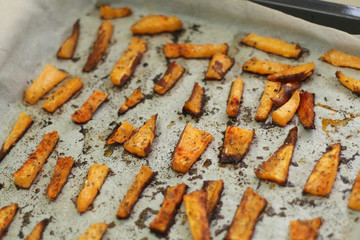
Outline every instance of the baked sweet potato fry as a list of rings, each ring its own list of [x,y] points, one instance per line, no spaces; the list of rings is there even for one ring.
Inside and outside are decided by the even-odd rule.
[[[359,93],[360,91],[360,80],[355,79],[347,76],[342,73],[341,71],[337,71],[336,74],[336,76],[340,82],[341,83],[347,88],[351,90],[351,91],[355,93]]]
[[[247,72],[251,72],[263,75],[267,75],[277,73],[287,69],[293,67],[293,66],[281,63],[268,61],[269,60],[262,60],[255,57],[249,60],[242,66],[242,70]]]
[[[125,120],[116,130],[114,133],[112,133],[110,137],[107,141],[105,145],[110,145],[116,143],[122,144],[129,139],[137,128],[129,123]]]
[[[296,90],[300,88],[301,84],[300,82],[291,82],[283,84],[283,85],[280,91],[275,96],[271,98],[271,100],[274,104],[278,108],[284,105],[292,96]]]
[[[73,31],[71,35],[65,40],[59,49],[57,53],[57,58],[60,59],[71,59],[73,56],[77,45],[80,32],[80,20],[78,19],[75,23],[73,27]]]
[[[43,165],[52,152],[59,138],[56,130],[45,135],[40,143],[37,147],[35,152],[31,154],[22,166],[13,174],[15,185],[21,188],[29,189],[32,183],[41,169]]]
[[[197,160],[207,147],[212,140],[212,135],[206,131],[200,130],[195,128],[189,124],[187,124],[184,129],[176,146],[174,150],[173,156],[172,169],[178,172],[186,173]]]
[[[230,57],[225,54],[220,53],[216,53],[212,58],[209,64],[208,70],[205,76],[205,79],[220,80],[224,77],[227,71],[231,68],[234,63],[234,59]]]
[[[90,120],[92,116],[97,109],[107,98],[108,94],[103,92],[99,90],[94,90],[92,94],[84,103],[80,108],[80,109],[74,112],[71,116],[72,119],[77,123],[85,123]]]
[[[205,101],[205,89],[202,87],[196,82],[194,85],[191,95],[187,101],[185,103],[182,110],[183,110],[184,113],[188,113],[193,116],[195,117],[199,117],[202,115]]]
[[[314,121],[315,115],[314,108],[314,104],[315,94],[302,90],[300,92],[300,103],[297,112],[300,121],[306,129],[315,129]]]
[[[299,106],[300,102],[300,90],[296,90],[293,95],[289,100],[289,101],[275,111],[273,112],[272,119],[273,123],[274,123],[282,127],[286,126],[287,123],[292,119],[296,112]]]
[[[267,118],[271,110],[273,105],[273,101],[271,99],[277,95],[280,90],[281,84],[282,83],[278,82],[267,81],[265,87],[261,100],[260,104],[255,115],[254,119],[257,121],[265,121]]]
[[[243,88],[244,84],[242,79],[241,78],[237,78],[232,84],[231,87],[228,100],[227,108],[226,112],[229,117],[237,117],[240,107],[242,94],[243,92]]]
[[[360,211],[360,171],[359,171],[354,183],[350,196],[348,202],[348,207],[354,210]]]
[[[171,43],[167,42],[164,47],[163,50],[164,53],[167,58],[176,58],[180,57],[189,58],[211,58],[217,53],[227,54],[228,49],[228,45],[226,43],[218,44],[212,44],[198,45],[183,43],[184,44]]]
[[[143,55],[146,52],[147,48],[146,42],[144,40],[137,38],[134,37],[128,47],[128,48],[122,55],[118,61],[115,65],[110,75],[111,80],[114,85],[121,87],[125,84],[135,71],[135,70],[137,66],[140,62]]]
[[[110,21],[104,21],[100,26],[97,32],[97,38],[94,44],[94,46],[91,53],[88,58],[86,63],[83,69],[84,72],[90,72],[104,56],[109,44],[111,38],[113,33],[114,28]]]
[[[224,187],[224,182],[221,178],[220,180],[208,181],[204,181],[204,183],[202,189],[206,191],[207,195],[206,208],[207,215],[209,222],[211,221],[217,205],[221,197],[222,192]]]
[[[331,49],[331,50],[323,54],[321,58],[319,58],[323,61],[330,63],[331,65],[343,67],[347,67],[356,69],[360,69],[360,58],[346,53],[340,51],[335,49]]]
[[[182,24],[181,20],[177,17],[175,16],[153,15],[149,15],[142,18],[133,25],[130,29],[133,34],[155,34],[167,32],[174,32],[182,29]]]
[[[135,134],[131,136],[131,138],[124,143],[124,149],[132,154],[133,154],[139,157],[146,157],[149,153],[151,149],[152,143],[155,137],[156,124],[157,114],[153,115],[151,118],[147,120],[144,124]]]
[[[284,185],[287,181],[289,167],[292,159],[293,154],[298,137],[298,131],[297,127],[293,127],[289,132],[284,142],[267,161],[265,161],[255,169],[255,175],[260,179],[273,181],[280,185]]]
[[[71,78],[49,98],[44,102],[43,107],[46,111],[53,113],[55,111],[61,106],[68,100],[77,92],[82,88],[83,84],[80,78]]]
[[[307,220],[302,220],[290,221],[290,226],[289,224],[290,230],[290,235],[289,240],[316,240],[317,238],[317,234],[318,230],[322,224],[323,221],[322,218],[317,218],[313,219]]]
[[[255,130],[250,130],[244,129],[238,128],[240,127],[227,126],[225,133],[224,143],[223,144],[223,148],[220,155],[220,163],[239,163],[247,153],[252,141],[255,134]]]
[[[58,195],[65,184],[71,171],[74,161],[72,157],[59,157],[53,174],[47,189],[47,195],[51,200],[55,200]]]
[[[125,219],[129,218],[130,215],[132,210],[146,186],[149,184],[152,179],[154,175],[154,172],[148,167],[144,165],[143,164],[140,170],[136,176],[131,186],[126,194],[124,198],[121,202],[118,209],[116,216],[119,219]]]
[[[206,191],[202,190],[198,190],[193,192],[189,194],[184,195],[184,202],[186,213],[190,228],[193,240],[209,240],[211,239],[209,223],[207,216],[206,203],[207,199],[207,195]]]
[[[251,189],[251,188],[247,188],[245,191],[240,204],[237,209],[230,227],[225,237],[226,240],[246,240],[251,239],[252,235],[253,235],[255,226],[258,218],[261,213],[265,208],[267,204],[267,201]]]
[[[105,19],[107,20],[112,19],[125,17],[131,14],[132,12],[131,8],[130,7],[118,8],[113,8],[107,5],[101,5],[100,8],[100,13],[101,19]]]
[[[289,68],[280,72],[273,74],[267,76],[267,79],[271,81],[275,81],[284,83],[291,82],[298,82],[302,81],[306,79],[311,75],[313,74],[315,68],[315,64],[312,62],[308,63],[307,63]]]
[[[143,96],[142,91],[140,87],[136,89],[135,90],[131,96],[130,95],[122,105],[118,111],[118,115],[123,114],[129,110],[130,109],[134,107],[144,99],[144,94]]]
[[[16,203],[15,203],[8,206],[2,207],[0,210],[0,239],[2,239],[2,238],[6,232],[17,212],[18,208],[18,204]]]
[[[170,227],[178,209],[183,199],[183,195],[185,194],[187,189],[187,185],[183,183],[182,183],[175,186],[167,188],[163,203],[160,210],[154,220],[150,223],[150,227],[151,231],[161,234],[166,234],[166,233]]]
[[[44,231],[46,227],[49,222],[49,219],[45,219],[41,221],[35,226],[35,227],[31,233],[24,239],[27,240],[38,240],[42,239],[43,231]]]
[[[79,237],[78,240],[100,240],[102,239],[104,234],[106,233],[108,226],[105,222],[101,222],[103,223],[95,223],[90,226],[84,233],[84,234]]]
[[[87,177],[83,187],[81,191],[78,196],[76,204],[77,206],[77,211],[80,213],[84,213],[92,203],[95,198],[97,195],[107,176],[109,169],[105,164],[101,164],[94,163],[89,169]]]
[[[318,196],[325,196],[329,195],[333,186],[336,176],[338,168],[339,162],[340,164],[341,144],[337,143],[331,146],[330,146],[326,153],[319,159],[312,172],[307,180],[302,193],[306,193]]]
[[[178,65],[175,61],[172,61],[168,66],[167,70],[162,78],[155,84],[154,89],[155,92],[161,95],[165,94],[168,91],[172,88],[181,77],[183,74],[185,70],[182,66]]]
[[[278,39],[267,37],[260,36],[253,33],[250,33],[242,39],[242,43],[253,47],[263,51],[271,53],[289,58],[298,58],[300,55],[302,51],[301,47],[297,44],[290,44]]]
[[[48,92],[55,86],[60,82],[67,77],[67,73],[59,70],[55,67],[51,65],[47,64],[41,74],[34,80],[32,84],[27,91],[25,95],[25,101],[30,104],[34,104],[43,96]]]
[[[21,112],[19,117],[12,130],[6,140],[3,144],[1,149],[0,152],[0,163],[6,155],[15,144],[24,134],[27,130],[31,126],[33,122],[32,118],[23,112]]]

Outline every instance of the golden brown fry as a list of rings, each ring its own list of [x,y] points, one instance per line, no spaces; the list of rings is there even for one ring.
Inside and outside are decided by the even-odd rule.
[[[353,92],[355,93],[359,93],[360,91],[360,80],[355,79],[347,76],[342,73],[341,71],[337,71],[336,74],[336,76],[338,79],[342,84]]]
[[[290,129],[290,130],[284,142],[268,160],[264,162],[255,169],[255,173],[257,177],[264,180],[268,180],[276,182],[280,185],[284,185],[286,183],[288,175],[289,166],[291,162],[293,154],[298,137],[298,132],[297,127]]]
[[[178,209],[182,201],[184,195],[187,189],[187,185],[183,183],[182,183],[175,186],[167,188],[165,196],[161,208],[156,217],[150,224],[150,227],[151,231],[161,234],[166,234],[166,233],[170,227]]]
[[[104,56],[109,44],[110,40],[112,36],[114,27],[113,26],[110,21],[104,21],[100,26],[97,33],[97,38],[94,44],[93,50],[92,51],[88,58],[86,63],[83,69],[84,72],[90,72]]]
[[[110,137],[107,141],[105,145],[110,145],[116,143],[122,144],[126,141],[129,140],[132,135],[137,128],[129,123],[125,120],[116,130],[114,133],[112,133]]]
[[[71,171],[74,161],[72,157],[59,157],[53,174],[47,189],[47,195],[51,200],[55,200],[58,195],[65,184]]]
[[[212,217],[217,204],[219,201],[224,187],[224,183],[222,179],[214,181],[204,181],[204,183],[202,189],[206,191],[207,195],[206,208],[207,215],[209,222],[212,220]]]
[[[57,53],[57,58],[60,59],[71,59],[73,56],[76,49],[77,44],[80,32],[80,23],[79,25],[80,20],[78,19],[75,23],[73,27],[73,31],[71,35],[66,39],[59,49]]]
[[[285,83],[290,82],[294,82],[298,81],[299,82],[304,80],[314,73],[315,65],[313,62],[309,62],[311,63],[308,63],[292,67],[277,73],[273,74],[267,76],[267,79],[271,81],[275,81]]]
[[[205,89],[203,88],[196,82],[194,85],[191,96],[190,97],[186,102],[183,107],[183,111],[184,113],[188,113],[193,116],[196,117],[200,117],[202,114],[205,101]]]
[[[293,66],[281,63],[268,61],[255,58],[253,58],[249,60],[242,66],[243,71],[256,73],[264,75],[267,75],[277,73],[287,69],[293,67]]]
[[[300,88],[301,84],[300,82],[290,82],[284,84],[281,89],[280,92],[270,99],[278,109],[280,107],[284,105],[292,96],[296,90]]]
[[[144,99],[144,95],[143,95],[140,87],[136,89],[135,90],[132,94],[132,95],[127,98],[124,104],[122,104],[122,105],[118,111],[118,115],[123,114],[129,110],[130,109],[134,107]]]
[[[19,117],[12,130],[6,140],[3,144],[2,147],[0,151],[0,163],[2,160],[6,155],[9,151],[15,144],[24,134],[27,130],[31,126],[33,122],[32,118],[23,112],[21,112]]]
[[[184,68],[177,64],[176,64],[175,60],[168,65],[168,66],[167,70],[162,78],[155,84],[154,89],[155,92],[161,95],[165,94],[166,92],[170,90],[181,77],[185,70]]]
[[[166,32],[172,32],[177,31],[182,29],[182,23],[180,19],[178,17],[174,16],[153,15],[149,15],[142,18],[133,25],[130,29],[133,34],[156,34]]]
[[[300,102],[300,90],[296,90],[290,100],[281,107],[274,111],[272,117],[272,121],[278,125],[282,127],[286,126],[287,123],[292,119],[296,112],[299,106]]]
[[[36,225],[32,232],[24,239],[27,240],[38,240],[42,239],[43,231],[44,231],[46,227],[49,222],[49,219],[44,219]]]
[[[234,59],[230,57],[229,57],[225,54],[220,53],[216,53],[212,58],[209,64],[208,70],[206,74],[205,79],[221,80],[225,75],[227,71],[231,68],[234,63]]]
[[[157,114],[153,115],[151,118],[145,122],[143,126],[128,140],[124,143],[124,149],[129,152],[137,156],[142,157],[146,157],[149,153],[151,149],[152,143],[155,137],[156,124]]]
[[[350,196],[348,202],[348,207],[354,210],[360,211],[360,171],[359,171],[354,183]]]
[[[101,222],[103,223],[96,223],[91,225],[84,233],[84,234],[79,237],[78,240],[100,240],[102,239],[104,234],[106,233],[108,226],[105,222]]]
[[[106,19],[107,20],[112,19],[125,17],[131,14],[132,12],[131,8],[127,7],[121,8],[113,8],[107,5],[101,5],[100,8],[100,15],[102,19]]]
[[[276,96],[279,91],[281,86],[281,82],[277,82],[267,81],[266,83],[264,92],[262,96],[261,101],[254,118],[257,121],[265,121],[267,118],[271,110],[273,105],[273,101],[271,99]]]
[[[18,204],[16,203],[15,203],[8,206],[2,207],[0,210],[0,238],[1,240],[13,220],[17,212],[18,208]]]
[[[290,226],[289,224],[290,230],[290,236],[289,240],[316,240],[317,238],[317,234],[318,230],[322,224],[322,218],[314,218],[316,219],[304,220],[290,221]]]
[[[301,89],[300,96],[300,102],[299,107],[297,111],[297,113],[299,117],[300,122],[302,123],[305,128],[311,129],[315,129],[314,120],[315,116],[314,107],[314,102],[315,94],[302,90]]]
[[[260,36],[253,33],[250,33],[242,39],[242,43],[256,48],[263,51],[271,53],[289,58],[298,58],[300,55],[302,51],[301,47],[297,44],[290,44],[278,39],[267,37]]]
[[[128,48],[122,55],[118,61],[115,65],[110,75],[111,80],[113,84],[120,87],[124,85],[134,72],[137,66],[140,62],[143,55],[146,51],[147,50],[147,46],[145,41],[134,37],[128,47]]]
[[[77,211],[80,213],[84,213],[92,203],[95,198],[97,195],[107,176],[109,169],[105,164],[101,164],[94,163],[89,169],[87,177],[83,187],[81,191],[78,196],[76,204],[77,206]]]
[[[141,194],[145,188],[150,182],[154,176],[154,172],[148,167],[144,165],[142,165],[140,170],[136,176],[132,184],[121,203],[120,203],[118,211],[116,215],[117,219],[125,219],[129,217],[133,208],[138,200]]]
[[[331,49],[331,50],[322,55],[321,60],[329,63],[334,66],[347,67],[358,69],[360,69],[360,58],[340,51],[335,49]]]
[[[71,116],[72,119],[77,123],[85,123],[90,120],[92,116],[97,109],[107,98],[108,94],[103,92],[99,90],[94,90],[92,94],[84,103],[80,108],[80,109],[74,112]]]
[[[43,165],[52,152],[59,138],[56,130],[45,135],[40,143],[37,147],[35,152],[31,154],[22,166],[22,167],[17,170],[13,175],[15,184],[21,188],[29,189],[32,183],[41,169]]]
[[[242,79],[241,78],[238,78],[234,81],[233,81],[229,95],[227,108],[226,112],[229,117],[237,117],[240,107],[242,94],[243,92],[243,88],[244,84]]]
[[[83,84],[80,78],[71,78],[49,98],[44,102],[43,107],[46,111],[53,113],[55,111],[61,106],[77,92],[82,88]]]
[[[177,144],[174,150],[172,166],[173,170],[183,173],[186,173],[197,160],[203,152],[204,152],[208,145],[212,140],[212,135],[206,131],[200,130],[195,128],[189,124],[187,124],[183,131]]]
[[[41,74],[34,80],[32,84],[27,91],[25,95],[25,101],[29,103],[29,104],[33,104],[35,103],[43,96],[48,92],[56,85],[60,82],[67,77],[67,73],[59,70],[53,66],[48,64],[47,64]]]
[[[267,201],[255,192],[250,188],[247,188],[245,191],[240,204],[238,207],[233,219],[232,223],[225,237],[226,240],[246,240],[251,239],[252,235],[253,235],[255,226],[258,218],[261,213],[265,208],[267,204]]]
[[[220,155],[220,163],[236,163],[240,162],[247,152],[252,142],[253,138],[255,134],[255,130],[242,129],[238,127],[227,126],[225,133],[224,143],[223,144],[223,148]]]
[[[337,143],[331,146],[330,146],[326,153],[319,159],[307,181],[302,192],[318,196],[325,196],[329,195],[333,186],[336,176],[340,160],[341,148],[341,143]]]
[[[184,195],[184,202],[187,218],[189,223],[192,236],[193,240],[210,240],[211,238],[209,224],[207,217],[206,205],[207,195],[206,191],[202,190],[198,190],[193,192],[189,194]]]
[[[180,57],[189,58],[211,58],[217,53],[227,54],[228,49],[228,45],[226,43],[220,44],[208,44],[202,45],[186,44],[188,43],[181,44],[169,43],[167,42],[163,48],[164,55],[168,58],[176,58]]]

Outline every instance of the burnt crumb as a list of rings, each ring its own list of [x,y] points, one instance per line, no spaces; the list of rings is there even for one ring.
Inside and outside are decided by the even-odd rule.
[[[226,224],[224,225],[215,231],[215,236],[217,236],[224,232],[225,231],[227,231],[230,226],[231,225]]]
[[[340,176],[343,183],[348,184],[350,183],[349,179],[347,178],[349,177],[343,176],[342,175]]]
[[[206,159],[204,163],[203,162],[203,167],[204,167],[208,168],[211,164],[212,166],[212,162],[211,159]]]
[[[22,239],[24,238],[24,234],[23,233],[21,229],[18,235],[19,238]]]
[[[82,134],[85,138],[85,136],[88,132],[88,129],[87,129],[82,126],[81,125],[81,129],[78,131]]]
[[[357,152],[349,158],[342,157],[341,160],[341,164],[346,164],[346,165],[353,161],[353,159],[354,161],[356,156],[360,156],[359,152]]]
[[[108,224],[108,228],[110,229],[115,227],[115,222],[114,221]]]
[[[162,55],[162,47],[158,46],[157,45],[156,50],[157,54]]]
[[[23,219],[21,227],[22,228],[26,226],[30,223],[30,218],[33,217],[32,213],[32,209],[31,211],[27,212],[23,215]]]
[[[194,176],[190,178],[187,179],[190,181],[192,181],[198,179],[203,179],[203,176],[201,175],[198,175]]]
[[[276,216],[282,217],[286,217],[286,216],[285,212],[276,213],[274,209],[271,207],[267,207],[269,208],[266,208],[264,212],[267,216],[271,217]]]
[[[261,185],[261,180],[260,179],[256,188],[257,191],[260,187]]]
[[[2,183],[0,183],[0,191],[3,187],[4,188],[5,185]]]
[[[291,162],[290,164],[295,167],[298,167],[298,163],[296,162]]]
[[[46,118],[48,119],[43,119],[41,123],[42,125],[41,124],[41,129],[42,129],[54,123],[51,121],[51,118]]]
[[[354,220],[354,222],[358,222],[359,221],[359,217],[356,217]]]
[[[79,106],[75,104],[72,104],[71,107],[75,109],[79,108]]]
[[[40,191],[40,189],[38,188],[35,189],[35,194],[39,193]]]
[[[177,43],[179,42],[179,38],[185,31],[186,30],[182,29],[171,33],[172,37],[172,41],[173,43]]]
[[[75,63],[79,60],[82,59],[78,56],[76,57],[71,58],[71,61]]]
[[[82,150],[82,152],[84,155],[88,154],[92,147],[93,146],[86,146],[88,147],[84,147]]]
[[[104,156],[106,157],[110,157],[113,153],[113,149],[109,148],[110,149],[106,149],[104,152]]]
[[[271,122],[266,122],[268,123],[262,123],[260,126],[260,128],[265,129],[270,129],[276,127],[276,125]]]
[[[214,115],[215,114],[219,112],[220,110],[221,109],[214,107],[215,108],[211,108],[213,109],[209,112]]]
[[[154,200],[156,195],[160,193],[165,196],[167,188],[165,187],[160,187],[156,189],[158,190],[152,193],[151,201],[152,200]]]
[[[158,74],[152,79],[152,80],[155,85],[161,78],[162,74],[162,73]]]
[[[202,32],[198,30],[200,29],[199,28],[202,26],[198,24],[194,24],[189,28],[192,30],[196,32]]]
[[[191,176],[197,174],[197,168],[191,168],[188,172],[189,175]]]
[[[287,203],[293,206],[296,205],[301,206],[301,207],[306,205],[311,207],[315,207],[321,204],[321,203],[320,201],[317,205],[313,199],[309,200],[310,199],[304,199],[296,198],[294,199],[290,202]]]
[[[231,126],[235,125],[236,121],[236,118],[229,118],[229,119],[226,124],[228,125],[226,126]]]
[[[143,66],[144,68],[148,66],[148,63],[144,63]]]
[[[50,235],[53,236],[55,235],[54,231],[50,231]]]
[[[269,149],[269,147],[263,147],[263,150],[268,151]]]
[[[74,168],[81,167],[86,165],[89,163],[86,161],[81,161],[83,162],[77,161],[74,163]]]
[[[138,218],[135,222],[135,224],[139,229],[143,229],[147,227],[146,223],[145,225],[146,220],[150,218],[151,216],[151,214],[156,214],[159,212],[157,211],[152,209],[148,207],[147,207],[140,213]]]
[[[286,183],[286,187],[292,188],[296,186],[295,185],[289,181]]]
[[[111,177],[116,175],[117,174],[113,171],[112,170],[110,167],[108,171],[108,176],[110,176]]]
[[[263,160],[264,159],[263,156],[257,156],[256,159]]]
[[[328,235],[327,236],[328,239],[332,237],[333,237],[334,234],[332,233]]]

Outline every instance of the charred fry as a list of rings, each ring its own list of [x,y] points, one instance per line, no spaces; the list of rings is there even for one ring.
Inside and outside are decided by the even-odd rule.
[[[75,23],[73,27],[73,31],[71,35],[71,36],[68,37],[61,46],[57,53],[57,58],[60,59],[70,59],[73,57],[77,44],[80,32],[80,23],[79,25],[80,20],[78,19]]]
[[[342,84],[353,92],[355,93],[359,93],[360,91],[360,80],[355,79],[347,76],[342,73],[341,71],[337,71],[336,74],[336,76],[338,79]]]
[[[340,160],[341,148],[341,143],[336,143],[330,147],[326,153],[319,159],[307,181],[302,192],[318,196],[325,196],[329,195],[333,186],[336,176]]]
[[[80,109],[74,112],[71,116],[72,119],[77,123],[85,123],[90,120],[92,116],[97,109],[107,98],[108,94],[103,92],[99,90],[94,90],[92,94],[85,102],[80,108]]]
[[[320,218],[316,218],[314,219],[308,220],[304,220],[290,221],[290,236],[289,240],[316,240],[317,238],[317,234],[318,230],[322,224],[322,219]]]
[[[189,223],[192,236],[193,240],[211,240],[209,224],[207,217],[206,203],[207,199],[207,193],[203,190],[199,190],[193,192],[189,194],[184,195],[184,202],[187,218]]]
[[[110,145],[116,143],[122,144],[129,139],[137,128],[129,123],[125,120],[116,130],[110,137],[107,141],[105,145]]]
[[[51,200],[55,200],[62,188],[65,184],[70,173],[72,167],[74,163],[74,161],[72,157],[61,157],[59,158],[58,158],[56,166],[50,182],[47,189],[47,195]]]
[[[77,92],[82,88],[83,84],[80,78],[71,78],[49,98],[44,102],[43,107],[46,111],[53,113],[55,111],[61,106]]]
[[[178,17],[174,16],[153,15],[149,15],[144,17],[135,23],[130,29],[133,34],[156,34],[166,32],[172,32],[177,31],[182,29],[182,23],[180,19]]]
[[[36,225],[32,232],[24,239],[27,240],[38,240],[42,239],[43,231],[44,231],[46,227],[49,222],[49,219],[44,219]]]
[[[204,104],[205,100],[205,89],[203,88],[196,82],[194,85],[191,96],[190,97],[184,105],[183,107],[183,111],[184,113],[188,113],[195,117],[199,117],[202,115],[203,111]]]
[[[180,205],[182,201],[184,195],[187,189],[187,185],[183,183],[177,185],[172,187],[168,187],[166,192],[162,206],[156,217],[150,224],[150,229],[154,232],[161,233],[159,234],[164,234],[168,231],[175,216],[176,212]]]
[[[24,134],[27,130],[31,126],[33,122],[32,118],[23,112],[21,112],[19,117],[12,130],[3,145],[0,151],[0,163],[2,160],[14,145]]]
[[[301,47],[297,44],[290,44],[278,39],[260,36],[253,33],[251,33],[244,37],[241,42],[244,44],[251,46],[263,51],[271,53],[289,58],[298,58],[300,55],[302,51]]]
[[[56,85],[60,82],[67,77],[68,74],[55,68],[54,66],[47,64],[41,74],[34,80],[32,84],[27,91],[25,95],[25,101],[29,103],[29,104],[33,104],[35,103],[43,96],[48,92]]]
[[[176,64],[175,60],[168,65],[168,68],[163,77],[155,84],[154,89],[155,92],[161,95],[165,94],[166,92],[170,90],[181,77],[185,70],[184,68],[177,64]]]
[[[300,96],[300,102],[299,107],[297,113],[299,117],[300,122],[302,123],[305,128],[311,129],[315,129],[314,120],[315,116],[314,107],[314,102],[315,94],[302,90],[301,89]]]
[[[91,225],[84,233],[84,234],[79,237],[78,240],[101,240],[104,234],[106,233],[108,225],[104,222],[102,223],[96,223]]]
[[[101,5],[100,8],[100,15],[102,19],[106,19],[107,20],[111,19],[120,18],[130,15],[132,13],[131,8],[127,7],[121,8],[113,8],[107,5]]]
[[[18,204],[16,203],[6,206],[0,209],[0,239],[3,237],[7,230],[13,220],[13,219],[17,212],[18,208]]]
[[[138,38],[132,38],[132,40],[128,47],[128,48],[122,55],[118,61],[115,65],[110,75],[111,80],[113,84],[120,87],[124,85],[132,75],[134,73],[137,66],[140,62],[143,55],[146,51],[147,50],[147,46],[145,41]]]
[[[205,79],[221,80],[225,75],[227,71],[231,68],[234,63],[234,59],[227,56],[227,55],[220,53],[216,53],[212,58],[209,65],[208,70],[206,74]]]
[[[215,181],[204,181],[203,187],[202,189],[206,191],[207,195],[206,208],[207,216],[210,223],[216,207],[219,201],[224,187],[224,183],[222,179]]]
[[[238,207],[233,219],[232,223],[225,237],[226,240],[247,240],[251,238],[254,232],[254,229],[258,218],[261,213],[265,208],[267,204],[266,200],[256,193],[250,188],[247,188],[245,191],[240,204]]]
[[[335,49],[331,49],[331,50],[322,55],[321,60],[329,63],[332,65],[336,66],[353,68],[356,69],[360,69],[360,58],[340,51]]]
[[[229,95],[227,108],[226,112],[229,117],[237,117],[240,107],[242,94],[243,92],[243,88],[244,84],[242,79],[241,78],[238,78],[234,81],[233,81]]]
[[[219,53],[226,54],[228,50],[228,46],[226,43],[220,44],[214,44],[198,45],[183,43],[185,44],[177,44],[169,43],[167,42],[164,47],[163,50],[164,53],[167,58],[176,58],[180,57],[189,58],[211,58],[217,53]]]
[[[267,118],[271,110],[273,105],[273,101],[271,99],[276,96],[279,91],[281,86],[281,82],[275,82],[267,81],[266,83],[264,92],[262,96],[261,101],[254,118],[257,121],[265,121]]]
[[[354,183],[350,196],[348,202],[348,207],[354,210],[360,211],[360,171],[359,171]]]
[[[144,95],[143,95],[140,87],[139,86],[132,94],[132,95],[127,98],[125,102],[120,108],[118,112],[118,114],[123,114],[129,110],[129,109],[134,107],[144,99]]]
[[[264,162],[255,169],[255,173],[257,177],[264,180],[268,180],[276,182],[280,185],[284,185],[286,183],[288,175],[289,166],[291,162],[293,154],[298,137],[298,133],[297,127],[293,127],[289,132],[284,142],[268,160]]]
[[[183,131],[181,135],[178,143],[174,150],[172,166],[173,170],[178,171],[176,172],[186,173],[197,160],[203,152],[204,152],[208,145],[212,140],[212,135],[206,131],[200,130],[195,128],[189,124],[187,124]]]
[[[30,155],[21,168],[16,171],[13,175],[15,184],[21,188],[29,189],[32,183],[41,169],[43,165],[52,152],[59,138],[56,130],[45,135],[40,143],[37,147],[35,152]]]
[[[298,108],[300,103],[300,90],[296,90],[293,95],[289,100],[289,101],[275,111],[273,112],[272,119],[273,122],[282,127],[286,126],[287,123],[292,119]]]
[[[141,194],[145,188],[150,182],[154,174],[150,168],[144,165],[143,164],[140,170],[136,176],[132,184],[121,203],[120,203],[118,211],[116,215],[117,219],[125,219],[129,217],[133,208],[138,200]]]
[[[275,81],[284,83],[291,82],[299,82],[304,80],[314,73],[315,65],[313,62],[309,62],[311,63],[308,63],[292,67],[277,73],[273,74],[267,76],[267,79],[271,81]]]
[[[83,69],[84,72],[90,72],[104,56],[109,44],[110,40],[112,36],[114,27],[113,26],[110,22],[111,21],[106,21],[101,24],[101,25],[98,30],[97,34],[97,38],[94,44],[93,50],[89,56],[87,61]]]
[[[129,152],[137,156],[142,157],[146,157],[149,153],[151,149],[152,143],[155,137],[155,133],[156,125],[157,114],[156,114],[150,117],[150,119],[146,121],[142,127],[128,140],[124,143],[124,149]]]
[[[300,88],[301,85],[300,82],[291,82],[289,83],[285,83],[278,94],[275,95],[271,100],[274,104],[278,108],[284,105],[292,96],[296,90]]]
[[[268,61],[255,58],[252,58],[243,65],[242,68],[243,71],[256,73],[264,75],[274,74],[280,72],[289,68],[293,67],[293,66],[281,63]]]
[[[92,203],[95,198],[97,195],[107,176],[109,169],[105,164],[98,165],[100,164],[94,163],[89,169],[87,177],[83,187],[81,191],[78,196],[76,204],[77,206],[77,211],[80,213],[84,213]]]

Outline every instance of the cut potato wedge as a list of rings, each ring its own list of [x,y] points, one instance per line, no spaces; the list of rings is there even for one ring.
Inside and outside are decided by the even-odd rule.
[[[228,100],[227,108],[226,112],[229,117],[233,117],[236,118],[238,114],[240,108],[242,95],[243,91],[244,83],[242,79],[241,78],[237,78],[234,82],[233,80],[231,87]]]
[[[336,74],[336,76],[341,83],[347,88],[351,90],[351,91],[355,93],[359,93],[360,91],[360,80],[355,79],[347,76],[342,73],[341,71],[337,71]]]
[[[2,239],[14,218],[17,212],[18,208],[18,204],[16,203],[3,207],[0,209],[0,239]]]
[[[269,81],[273,81],[285,83],[292,82],[298,82],[302,81],[306,79],[313,74],[315,68],[315,64],[312,62],[308,63],[306,63],[301,65],[295,66],[274,74],[268,75],[267,78]]]
[[[227,71],[231,68],[234,63],[234,59],[230,57],[225,54],[220,53],[216,53],[212,58],[209,64],[208,70],[205,76],[205,79],[218,80],[219,80],[223,79]]]
[[[323,61],[330,63],[331,65],[343,67],[347,67],[356,69],[360,69],[360,58],[346,53],[340,51],[335,49],[331,49],[331,50],[323,54],[321,58],[319,58]]]
[[[253,58],[249,60],[242,66],[242,70],[247,72],[251,72],[259,74],[264,75],[274,74],[290,68],[294,66],[281,63],[268,61],[269,60],[262,60],[257,58]]]
[[[122,104],[122,105],[118,111],[118,114],[123,114],[129,110],[129,109],[133,108],[144,99],[144,94],[143,96],[142,91],[140,87],[136,89],[135,90],[132,94],[132,95],[127,98],[124,104]]]
[[[220,180],[208,181],[204,181],[204,183],[202,189],[206,191],[207,195],[206,208],[207,215],[209,222],[211,221],[215,211],[216,207],[220,200],[224,187],[224,182],[221,178]]]
[[[45,229],[50,220],[48,219],[44,219],[36,225],[32,232],[24,239],[27,240],[41,240],[42,238],[43,232]]]
[[[68,37],[61,46],[57,53],[57,58],[60,59],[71,59],[73,56],[77,45],[80,32],[80,20],[78,19],[75,23],[73,27],[73,31],[71,35],[71,36]]]
[[[182,110],[183,110],[184,113],[188,113],[193,116],[195,117],[199,117],[202,115],[205,101],[205,89],[203,88],[196,82],[194,85],[191,95],[187,101],[185,103]]]
[[[315,120],[314,104],[315,94],[302,90],[301,89],[300,96],[300,102],[299,107],[297,111],[297,113],[299,117],[300,122],[302,123],[305,128],[310,129],[315,129],[314,118]]]
[[[122,144],[126,141],[129,140],[132,135],[136,130],[137,128],[129,123],[125,120],[111,135],[107,141],[105,145],[110,145],[116,143]]]
[[[273,123],[274,123],[282,127],[286,126],[287,123],[292,119],[296,112],[299,106],[300,102],[300,90],[296,90],[291,98],[284,105],[273,112],[272,119]]]
[[[228,45],[226,43],[220,44],[213,44],[197,45],[185,43],[182,44],[172,43],[167,42],[163,48],[164,55],[168,58],[176,58],[180,57],[189,58],[211,58],[217,53],[227,54],[228,49]]]
[[[78,240],[100,240],[102,239],[104,234],[106,233],[108,226],[105,222],[101,222],[103,223],[96,223],[91,225],[84,233],[84,234],[79,237]]]
[[[314,219],[306,220],[302,220],[290,221],[290,235],[289,240],[316,240],[317,238],[317,233],[323,221],[322,218],[316,218]]]
[[[271,110],[273,105],[273,101],[271,99],[277,95],[280,90],[281,84],[282,83],[278,82],[267,81],[265,87],[264,92],[262,96],[261,101],[254,118],[257,121],[265,121],[267,118]]]
[[[131,8],[130,7],[118,8],[112,8],[111,6],[105,5],[101,5],[100,8],[100,13],[101,19],[105,19],[107,20],[112,19],[125,17],[131,14],[132,12]]]
[[[354,210],[360,211],[360,171],[359,171],[354,183],[350,196],[348,202],[348,207]]]
[[[149,15],[142,18],[133,25],[130,29],[133,34],[155,34],[167,32],[174,32],[182,29],[182,24],[181,20],[177,17],[175,16],[153,15]]]
[[[161,95],[165,94],[166,92],[170,90],[181,77],[183,74],[185,70],[184,68],[177,64],[176,64],[175,60],[168,65],[168,66],[167,70],[162,78],[155,84],[154,89],[155,92]]]
[[[300,88],[301,84],[300,82],[292,82],[283,84],[281,89],[271,100],[274,104],[278,108],[284,105],[292,96],[296,90]]]

